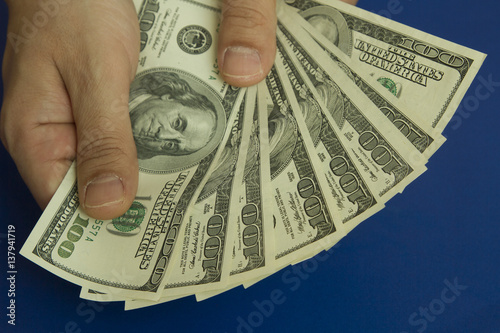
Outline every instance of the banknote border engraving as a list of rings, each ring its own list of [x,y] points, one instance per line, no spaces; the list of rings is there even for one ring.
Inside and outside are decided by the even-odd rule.
[[[35,255],[52,264],[55,262],[52,259],[52,251],[54,247],[58,242],[65,228],[65,227],[56,228],[56,226],[60,221],[62,216],[66,213],[66,220],[62,223],[68,224],[79,206],[78,189],[75,181],[68,192],[63,203],[59,207],[59,209],[53,216],[49,226],[38,242],[32,253]],[[51,230],[58,230],[51,244],[47,245],[47,242],[52,234]],[[43,248],[49,245],[49,249],[45,250]],[[73,203],[72,207],[69,203]]]

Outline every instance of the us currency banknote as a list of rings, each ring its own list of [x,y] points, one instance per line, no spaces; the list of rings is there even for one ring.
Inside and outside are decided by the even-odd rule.
[[[278,53],[273,69],[264,82],[247,90],[231,87],[221,80],[216,55],[216,48],[220,17],[220,2],[208,0],[135,0],[141,31],[141,50],[137,75],[131,87],[128,103],[140,166],[139,187],[135,202],[125,215],[109,221],[93,220],[81,210],[77,194],[75,166],[72,167],[21,251],[23,255],[57,275],[82,286],[81,297],[101,301],[125,301],[125,309],[135,309],[196,294],[198,300],[205,299],[241,284],[247,286],[288,265],[297,263],[333,246],[350,230],[383,207],[384,203],[424,172],[427,159],[444,140],[440,134],[484,59],[484,55],[333,0],[286,0],[279,12]],[[186,132],[187,146],[166,138],[161,131],[167,117],[173,130]]]
[[[231,226],[230,211],[236,208],[231,205],[231,199],[236,188],[235,180],[236,168],[243,142],[248,142],[250,132],[249,128],[252,123],[247,120],[253,116],[246,111],[243,103],[233,124],[230,128],[230,136],[224,147],[223,153],[216,163],[214,169],[197,200],[193,205],[190,215],[182,229],[179,238],[183,241],[178,243],[174,251],[172,263],[169,268],[163,294],[165,296],[173,296],[186,293],[186,291],[197,292],[224,287],[226,281],[222,280],[224,270],[228,270],[232,267],[228,263],[224,263],[224,258],[229,254],[228,249],[232,244],[229,239]]]
[[[315,54],[324,53],[334,61],[347,73],[349,77],[377,107],[404,135],[427,159],[444,143],[445,139],[437,129],[427,126],[417,113],[413,112],[409,112],[410,108],[404,103],[404,98],[397,98],[371,76],[363,71],[359,71],[353,60],[339,49],[327,38],[311,25],[303,18],[295,12],[282,10],[278,26],[289,44],[293,45],[296,39],[301,39],[304,46],[307,45],[307,49],[310,53]],[[301,22],[301,26],[323,47],[317,47],[304,31],[298,26],[297,22]],[[292,48],[295,52],[299,52],[300,47],[296,48],[292,46]]]
[[[196,293],[198,299],[205,299],[237,286],[250,278],[269,274],[274,271],[274,231],[272,223],[272,207],[266,198],[270,192],[269,167],[267,144],[261,140],[259,115],[255,110],[256,87],[252,87],[247,90],[244,106],[240,107],[240,112],[232,128],[230,137],[212,175],[207,182],[180,237],[182,240],[182,259],[173,263],[171,267],[175,267],[172,274],[167,276],[169,283],[159,301],[127,300],[94,291],[80,293],[84,298],[93,300],[110,301],[126,300],[126,309],[132,309],[169,301],[191,294]],[[210,223],[216,221],[219,229],[216,242],[203,233],[210,232]],[[230,250],[224,249],[228,244],[234,244]],[[207,259],[206,254],[214,253],[213,258]],[[225,280],[231,286],[221,289],[225,285]],[[223,267],[230,267],[224,271]],[[261,170],[267,170],[267,174]]]
[[[226,258],[232,265],[229,275],[229,284],[240,284],[247,279],[269,274],[275,270],[274,264],[275,252],[275,238],[272,211],[273,213],[273,206],[270,201],[271,187],[269,152],[269,145],[267,141],[267,118],[263,119],[258,111],[257,96],[257,86],[247,89],[249,112],[253,114],[252,128],[249,143],[245,149],[247,150],[244,162],[239,166],[240,174],[237,180],[239,184],[236,188],[236,193],[230,204],[235,207],[232,220],[235,226],[231,235],[233,247],[230,255]]]
[[[268,132],[269,138],[272,193],[274,209],[276,244],[275,243],[277,268],[281,268],[291,263],[318,252],[331,243],[334,244],[344,236],[345,232],[340,218],[334,214],[335,210],[330,207],[334,200],[331,194],[325,187],[324,173],[306,124],[299,121],[295,118],[290,98],[292,92],[285,89],[282,78],[277,73],[276,62],[266,80],[267,90],[260,86],[258,93],[266,99],[267,108],[258,112],[264,113],[268,120]]]
[[[311,85],[307,85],[303,78],[306,74],[295,59],[293,54],[287,54],[292,50],[282,45],[282,36],[278,35],[278,53],[276,66],[282,78],[287,78],[282,80],[291,102],[295,117],[301,122],[306,124],[309,133],[313,140],[314,147],[307,147],[316,153],[322,166],[319,172],[323,172],[326,180],[327,188],[331,193],[335,201],[330,204],[330,208],[346,227],[348,231],[378,211],[383,208],[383,199],[369,185],[360,171],[362,167],[343,142],[338,129],[329,122],[326,114],[329,112],[323,104],[318,94]]]
[[[212,297],[242,284],[250,279],[269,275],[276,270],[274,259],[274,249],[275,241],[273,217],[273,207],[270,195],[271,191],[269,156],[269,147],[267,140],[267,119],[260,116],[256,102],[253,107],[255,109],[252,132],[250,143],[256,147],[248,150],[244,167],[244,176],[241,181],[240,191],[231,202],[231,206],[240,207],[231,212],[242,212],[230,220],[237,226],[231,234],[234,240],[231,255],[226,258],[232,265],[227,287],[221,290],[215,290],[196,294],[196,299],[200,301]],[[250,95],[256,92],[256,87],[252,87],[247,90],[247,102],[252,101]],[[258,101],[262,104],[262,98]]]
[[[297,71],[294,78],[302,80],[314,95],[315,99],[322,104],[322,108],[328,110],[325,115],[331,127],[335,127],[352,156],[361,166],[360,172],[375,193],[385,201],[389,200],[395,194],[402,191],[408,184],[422,173],[425,169],[426,158],[411,144],[407,141],[402,133],[384,116],[380,112],[367,96],[361,92],[344,71],[326,55],[322,54],[313,56],[305,49],[309,46],[301,45],[302,40],[295,39],[292,50],[282,33],[278,31],[278,37],[282,42],[283,48],[288,49],[289,62],[295,63],[294,67]]]
[[[224,288],[227,283],[227,275],[223,272],[231,270],[231,262],[224,258],[230,254],[232,246],[232,240],[231,235],[235,226],[230,212],[238,208],[231,204],[232,199],[237,191],[242,178],[239,174],[243,173],[237,168],[245,159],[249,141],[253,112],[253,104],[246,103],[244,100],[232,125],[229,129],[230,135],[218,160],[214,163],[215,167],[210,175],[184,224],[180,229],[179,240],[174,250],[171,263],[167,271],[162,298],[156,301],[136,300],[127,300],[127,308],[137,308],[170,301],[191,294]]]
[[[242,202],[242,185],[246,170],[245,167],[248,155],[253,159],[258,158],[258,138],[251,136],[254,121],[255,99],[255,89],[250,89],[232,127],[228,128],[230,135],[221,155],[193,208],[180,237],[184,241],[178,244],[174,253],[175,258],[167,277],[163,295],[169,297],[188,293],[196,293],[224,288],[233,270],[233,264],[239,261],[240,269],[250,270],[266,266],[262,219],[262,203],[260,193],[260,179],[252,185],[254,193],[247,193],[254,201],[246,203]],[[245,238],[236,253],[234,248],[235,238],[241,234]],[[246,261],[247,266],[243,267],[242,261]]]
[[[415,114],[429,126],[441,132],[448,123],[482,64],[485,58],[484,54],[456,44],[350,5],[337,0],[283,0],[286,4],[294,8],[310,23],[327,36],[341,51],[350,56],[358,69],[367,72],[399,98],[403,99],[411,112]]]
[[[140,171],[137,198],[125,216],[109,221],[94,220],[80,209],[74,165],[70,170],[21,251],[24,256],[52,272],[74,283],[106,293],[111,293],[133,298],[156,299],[161,296],[163,279],[171,261],[172,252],[185,218],[189,213],[191,202],[198,197],[211,170],[212,162],[218,159],[229,133],[225,129],[234,119],[244,92],[229,86],[220,78],[216,58],[217,31],[220,20],[214,8],[189,1],[175,0],[145,1],[138,6],[142,41],[138,73],[131,87],[129,105],[133,131],[138,153]],[[161,125],[169,124],[176,132],[191,133],[186,139],[190,150],[172,140],[159,140]]]

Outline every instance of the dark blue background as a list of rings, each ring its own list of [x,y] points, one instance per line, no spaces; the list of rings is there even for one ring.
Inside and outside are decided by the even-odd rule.
[[[16,327],[7,326],[7,245],[5,236],[8,223],[16,227],[16,253],[24,242],[41,213],[19,176],[15,166],[5,150],[0,147],[0,270],[0,331],[37,332],[126,332],[158,330],[172,332],[237,332],[240,324],[240,332],[418,332],[500,332],[500,257],[499,176],[500,117],[498,111],[500,96],[500,86],[488,98],[481,101],[475,111],[461,115],[461,126],[449,126],[443,134],[449,139],[427,164],[428,170],[401,194],[389,202],[386,208],[362,224],[345,238],[329,253],[298,266],[301,272],[286,268],[246,291],[240,288],[200,303],[192,297],[136,311],[124,312],[122,303],[104,305],[79,299],[80,288],[57,277],[17,254],[16,307]],[[497,1],[453,0],[399,0],[403,11],[390,15],[397,21],[489,54],[478,76],[500,82],[499,12],[500,6]],[[378,13],[387,9],[392,0],[360,0],[359,6]],[[447,286],[445,281],[468,287],[456,296],[449,292],[443,296],[454,299],[449,304],[441,302],[442,292]],[[7,20],[6,5],[0,0],[0,44],[4,46]],[[472,101],[480,82],[476,78],[466,96]],[[272,309],[269,304],[274,289],[282,292]],[[439,314],[423,316],[418,312],[430,306]]]

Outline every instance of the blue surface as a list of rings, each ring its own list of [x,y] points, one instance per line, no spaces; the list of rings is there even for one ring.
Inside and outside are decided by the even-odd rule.
[[[341,241],[333,250],[296,267],[279,272],[248,290],[239,288],[198,304],[193,297],[131,312],[124,312],[122,303],[104,305],[79,299],[79,288],[55,276],[20,256],[18,252],[41,213],[19,176],[11,159],[4,149],[0,147],[0,259],[2,268],[0,279],[0,332],[133,332],[144,331],[189,332],[400,332],[500,332],[500,243],[499,188],[500,97],[498,86],[488,99],[480,101],[479,107],[453,129],[450,125],[443,134],[449,139],[428,163],[428,171],[387,204],[386,208],[362,224]],[[403,9],[391,17],[400,22],[489,54],[478,76],[500,83],[499,2],[481,2],[470,0],[398,0]],[[6,236],[8,223],[16,227],[16,327],[7,326],[7,247]],[[394,0],[360,0],[359,6],[375,12],[385,11]],[[0,0],[0,43],[4,46],[7,17],[5,4]],[[475,89],[480,83],[476,79],[466,96],[474,96]]]

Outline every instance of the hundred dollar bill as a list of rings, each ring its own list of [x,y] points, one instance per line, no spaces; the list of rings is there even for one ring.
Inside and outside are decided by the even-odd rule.
[[[279,74],[284,78],[282,82],[288,93],[288,97],[295,115],[299,122],[306,123],[308,131],[314,143],[314,147],[307,147],[314,150],[318,155],[326,181],[326,187],[330,191],[335,200],[330,205],[331,210],[342,222],[346,227],[348,232],[367,218],[383,208],[383,199],[379,198],[380,188],[374,187],[377,191],[373,191],[360,171],[362,167],[357,158],[353,158],[349,148],[345,146],[339,134],[339,129],[330,122],[326,116],[329,112],[323,104],[321,98],[310,82],[305,83],[306,74],[293,54],[287,54],[292,51],[282,43],[283,35],[279,34],[277,42],[278,50],[278,56],[275,64]],[[372,184],[374,179],[369,178]]]
[[[261,175],[263,167],[269,169],[269,164],[264,157],[261,162],[261,149],[266,152],[267,145],[260,140],[259,126],[255,103],[256,87],[247,89],[246,108],[240,107],[240,112],[233,127],[232,134],[214,172],[207,183],[184,230],[183,255],[180,267],[175,268],[183,273],[173,272],[174,278],[168,277],[168,282],[176,287],[164,291],[165,296],[157,302],[141,300],[126,300],[126,309],[134,309],[170,301],[195,293],[198,300],[209,298],[237,286],[248,278],[267,274],[273,271],[274,239],[271,211],[272,207],[265,198],[269,192],[270,180],[261,183],[261,176],[265,179],[266,174]],[[214,221],[214,216],[220,217],[217,221],[225,221],[222,232],[217,233],[218,241],[215,246],[206,233],[210,231],[210,221]],[[93,291],[86,293],[82,291],[81,297],[98,301],[114,301],[126,299],[109,298],[112,296]],[[220,287],[224,272],[221,267],[231,267],[225,271],[229,278],[230,288],[211,290],[209,289]],[[252,114],[254,115],[252,133],[248,131]],[[223,248],[232,243],[236,244],[228,251]],[[215,254],[214,258],[208,259],[204,257],[211,253]],[[210,267],[205,263],[209,261],[216,264]],[[186,260],[188,256],[192,258],[187,266]],[[171,267],[176,267],[179,263],[175,262]],[[248,133],[243,133],[243,125]],[[242,162],[241,156],[247,157]],[[182,282],[175,282],[176,278]],[[227,202],[229,196],[231,201]],[[226,262],[222,262],[224,257]]]
[[[231,253],[226,259],[233,264],[228,277],[230,283],[240,283],[245,280],[270,273],[274,271],[274,250],[275,240],[273,220],[273,206],[270,201],[271,187],[269,155],[269,145],[267,141],[267,118],[262,118],[258,111],[257,98],[256,100],[257,87],[247,89],[249,108],[248,112],[253,114],[252,131],[244,162],[240,167],[243,172],[239,174],[235,195],[233,197],[231,203],[236,209],[232,210],[231,223],[235,223],[230,236],[233,246]]]
[[[274,207],[275,233],[276,268],[279,269],[291,263],[318,252],[341,239],[345,234],[341,220],[336,216],[330,206],[334,201],[330,192],[326,190],[324,175],[322,167],[305,123],[301,123],[295,118],[289,98],[290,91],[286,91],[274,65],[266,80],[267,90],[260,86],[258,94],[265,98],[268,107],[258,111],[268,118],[268,129],[270,152],[270,161],[272,185],[272,195]]]
[[[303,17],[324,34],[343,52],[350,56],[358,68],[367,72],[394,94],[405,101],[412,113],[418,114],[425,124],[442,132],[454,113],[485,58],[484,54],[431,35],[336,0],[283,0],[289,5],[298,10]]]
[[[237,177],[237,166],[240,162],[240,155],[246,152],[254,153],[258,146],[249,142],[251,121],[254,109],[253,105],[246,103],[247,96],[243,101],[230,131],[230,136],[225,145],[222,153],[197,200],[194,204],[178,238],[184,240],[178,242],[172,257],[174,258],[170,264],[162,297],[158,301],[136,300],[128,300],[127,308],[132,309],[167,302],[184,296],[224,287],[226,283],[223,279],[223,270],[230,271],[232,263],[224,258],[230,254],[226,248],[231,244],[233,239],[230,235],[230,230],[234,233],[237,229],[228,227],[234,223],[234,216],[230,216],[230,212],[238,208],[233,206],[231,202],[234,192],[239,193],[239,186],[235,183],[242,180],[243,176]],[[98,292],[92,291],[88,293],[82,293],[86,299],[116,301],[125,299]],[[255,98],[255,88],[254,93],[250,98]]]
[[[246,158],[244,175],[240,188],[240,193],[233,197],[232,205],[242,207],[231,212],[242,211],[239,215],[232,219],[238,227],[230,235],[235,239],[231,255],[226,257],[232,264],[228,285],[225,289],[195,294],[197,301],[202,301],[235,287],[250,279],[265,276],[275,271],[274,258],[274,242],[273,207],[271,199],[271,185],[269,159],[269,145],[267,141],[267,117],[261,117],[259,112],[255,111],[251,143],[255,141],[256,149],[249,149]],[[248,89],[247,94],[256,91],[256,86]],[[258,111],[258,105],[254,104],[254,109]],[[263,103],[262,98],[257,103]],[[252,101],[249,97],[246,101]]]
[[[359,71],[353,60],[339,49],[327,38],[311,25],[297,13],[289,11],[281,11],[280,20],[278,24],[281,31],[285,36],[288,44],[293,45],[295,40],[299,38],[303,40],[302,45],[314,44],[302,30],[297,26],[297,22],[301,22],[301,24],[322,47],[322,49],[316,47],[314,52],[309,48],[306,49],[313,54],[323,51],[345,71],[349,77],[377,107],[405,136],[427,159],[444,143],[445,139],[438,130],[427,125],[420,117],[417,113],[408,112],[409,108],[405,105],[403,100],[395,97],[372,77],[363,71]],[[295,47],[293,50],[299,52]]]
[[[158,301],[138,300],[128,300],[126,305],[127,309],[134,309],[171,301],[190,294],[223,288],[226,284],[223,273],[231,268],[230,262],[224,261],[224,257],[228,255],[229,240],[231,221],[229,212],[234,209],[231,205],[231,198],[235,190],[236,167],[243,152],[248,145],[252,117],[243,100],[235,120],[231,127],[230,136],[223,149],[223,153],[215,164],[215,168],[205,185],[184,224],[180,229],[179,241],[174,249],[173,258],[166,275],[163,295]]]
[[[316,100],[322,104],[322,109],[329,111],[324,114],[330,126],[335,127],[342,141],[352,157],[360,167],[359,171],[372,191],[385,202],[398,192],[402,192],[405,187],[425,170],[426,159],[404,136],[377,108],[366,95],[361,92],[344,71],[324,53],[316,54],[317,45],[313,43],[302,46],[303,39],[296,39],[291,47],[283,34],[278,30],[278,35],[289,57],[297,71],[296,79],[301,79],[314,95]],[[308,51],[310,46],[314,56]]]
[[[138,5],[141,34],[141,52],[137,76],[131,86],[129,106],[133,132],[137,147],[140,171],[137,198],[126,214],[110,221],[92,219],[82,211],[77,193],[75,166],[71,167],[63,182],[32,232],[21,251],[24,256],[57,275],[79,285],[105,293],[122,295],[131,298],[157,299],[163,290],[161,286],[170,262],[173,249],[192,201],[198,197],[212,168],[212,161],[217,160],[227,139],[226,125],[232,123],[244,92],[229,86],[219,76],[216,58],[217,31],[220,17],[213,8],[188,1],[170,0],[154,1],[148,0]]]
[[[260,213],[255,206],[250,207],[235,205],[235,196],[239,196],[247,154],[250,150],[255,157],[258,146],[256,142],[250,140],[253,120],[255,89],[252,89],[245,99],[251,101],[242,103],[235,121],[229,129],[230,135],[221,155],[191,211],[189,218],[182,229],[179,238],[183,241],[178,243],[174,251],[174,260],[167,273],[163,295],[168,297],[190,293],[196,293],[211,290],[221,289],[226,285],[232,265],[231,259],[233,250],[234,236],[239,226],[236,216],[240,215],[258,218]],[[254,251],[256,255],[264,254],[263,249],[258,249],[258,235],[251,229],[248,235],[254,241],[257,248],[249,248],[248,252]],[[256,257],[256,261],[264,261],[263,257]]]

